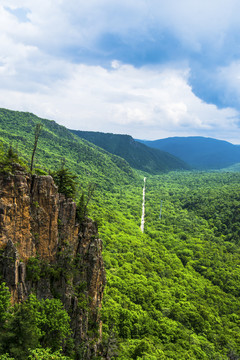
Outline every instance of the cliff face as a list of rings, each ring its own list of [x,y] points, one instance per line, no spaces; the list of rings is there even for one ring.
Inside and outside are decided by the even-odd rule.
[[[58,193],[57,188],[50,176],[31,176],[19,171],[14,175],[6,175],[0,174],[0,272],[10,289],[13,303],[24,301],[33,290],[39,298],[46,298],[59,297],[72,318],[72,327],[76,345],[85,344],[85,359],[90,358],[96,352],[98,341],[101,331],[101,325],[99,317],[105,281],[105,275],[102,257],[102,243],[98,236],[96,224],[87,218],[81,224],[76,221],[76,204],[70,199],[66,199],[64,195]],[[95,345],[89,346],[90,341]]]

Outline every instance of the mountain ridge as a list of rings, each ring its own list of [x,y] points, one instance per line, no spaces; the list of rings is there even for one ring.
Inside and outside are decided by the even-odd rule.
[[[34,138],[34,129],[37,123],[41,123],[43,126],[38,144],[38,149],[36,157],[36,164],[44,164],[46,170],[51,169],[55,169],[60,166],[63,158],[69,168],[70,166],[74,173],[81,173],[81,183],[94,182],[98,179],[99,186],[104,187],[109,187],[109,172],[111,172],[112,181],[117,184],[120,180],[124,181],[131,181],[135,176],[129,164],[123,159],[115,155],[111,154],[91,143],[81,139],[73,134],[68,129],[52,120],[43,119],[33,114],[24,112],[20,112],[4,109],[0,109],[0,142],[5,147],[11,145],[16,148],[26,160],[29,161],[31,154]]]
[[[172,137],[150,141],[137,139],[140,142],[148,146],[168,152],[180,158],[191,165],[193,168],[200,169],[222,169],[240,162],[240,145],[234,145],[229,142],[208,137],[193,136],[191,137]]]
[[[167,152],[156,149],[151,149],[151,147],[134,140],[130,135],[126,135],[89,131],[71,130],[72,133],[104,149],[112,154],[119,156],[125,159],[133,168],[154,174],[166,171],[177,170],[186,170],[190,169],[189,165],[175,156]]]

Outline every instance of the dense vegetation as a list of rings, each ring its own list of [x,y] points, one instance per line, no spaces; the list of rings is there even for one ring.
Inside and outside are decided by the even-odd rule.
[[[35,160],[34,168],[41,168],[47,171],[50,169],[53,171],[61,167],[64,158],[67,165],[79,178],[79,183],[83,186],[88,183],[97,181],[99,188],[107,189],[115,183],[128,182],[134,177],[133,171],[127,162],[123,159],[117,156],[113,155],[74,135],[64,127],[59,125],[53,121],[41,119],[30,113],[17,112],[4,109],[0,109],[0,141],[3,145],[5,149],[10,145],[19,152],[30,166],[30,164],[34,142],[34,133],[36,124],[41,123],[43,126],[38,144]]]
[[[191,169],[185,162],[174,156],[164,151],[154,149],[136,141],[132,137],[128,135],[123,135],[107,133],[88,131],[78,131],[72,130],[72,132],[81,138],[85,139],[115,155],[117,155],[125,159],[133,168],[155,174],[167,171],[173,170],[186,169]]]
[[[10,306],[10,297],[8,289],[3,282],[0,285],[0,317],[1,323],[0,330],[0,359],[8,359],[9,352],[12,358],[24,360],[29,355],[30,359],[38,359],[38,356],[31,357],[31,352],[34,356],[33,348],[36,354],[41,354],[42,349],[51,349],[51,352],[59,352],[57,358],[62,359],[61,355],[59,351],[64,344],[66,346],[67,352],[71,352],[73,345],[71,339],[70,318],[67,313],[63,308],[61,301],[57,299],[38,300],[34,294],[31,294],[29,298],[25,302],[14,307]]]
[[[219,169],[227,167],[240,162],[240,145],[234,145],[226,141],[219,140],[210,138],[198,137],[173,137],[171,138],[162,139],[151,141],[138,140],[141,142],[153,148],[162,150],[170,153],[180,158],[189,164],[194,168],[199,169]]]
[[[105,295],[103,314],[104,328],[108,334],[120,339],[119,359],[135,359],[139,358],[156,359],[238,359],[240,352],[240,334],[239,330],[240,310],[239,288],[240,278],[239,220],[240,199],[238,192],[240,174],[224,173],[171,173],[169,174],[147,178],[146,195],[146,215],[145,234],[141,234],[136,223],[139,218],[135,206],[140,204],[140,189],[125,189],[124,196],[129,202],[121,200],[118,192],[112,196],[108,209],[101,227],[101,233],[105,246],[104,254],[108,275],[108,286]],[[160,201],[163,200],[162,219],[159,220]],[[129,219],[124,219],[123,214]]]
[[[66,163],[82,184],[84,189],[91,189],[90,182],[98,185],[88,205],[88,214],[98,222],[100,235],[103,240],[105,265],[107,272],[107,284],[102,312],[103,330],[103,356],[119,360],[140,359],[150,360],[165,359],[184,360],[189,359],[240,360],[240,224],[240,198],[239,191],[240,173],[228,172],[174,172],[152,176],[145,173],[135,172],[121,159],[108,154],[94,146],[78,140],[65,129],[54,124],[54,134],[50,131],[52,123],[46,121],[39,143],[39,150],[36,154],[39,164],[44,163],[53,171],[57,171],[54,158],[59,162],[63,155],[66,159]],[[29,356],[34,356],[34,351],[47,359],[50,347],[56,359],[60,359],[59,346],[54,346],[51,342],[45,345],[44,338],[40,336],[43,324],[36,319],[33,334],[38,334],[33,343]],[[16,130],[12,127],[8,134],[1,129],[1,137],[7,145],[24,136],[29,121],[20,113],[20,122],[15,113]],[[9,326],[13,323],[15,317],[22,313],[19,309],[13,310],[6,305],[8,301],[6,290],[3,285],[0,297],[0,315],[5,322],[8,315],[12,317]],[[77,157],[71,147],[71,140],[77,149],[87,147],[98,158],[82,157],[82,166],[92,175],[88,178],[75,161]],[[144,234],[139,230],[141,214],[143,176],[147,176],[146,187],[146,221]],[[10,352],[12,357],[20,359],[9,339],[7,348],[0,335],[1,353]],[[34,132],[33,122],[26,137],[29,144],[33,144]],[[19,140],[19,148],[27,161],[30,157],[24,145]],[[37,306],[38,311],[44,311],[44,302]],[[19,306],[26,309],[34,298],[27,303]],[[68,338],[68,328],[61,336]],[[159,220],[159,213],[162,200],[162,216]],[[102,161],[106,161],[109,171],[102,165]],[[72,357],[70,344],[68,357]],[[0,123],[9,128],[9,123]],[[66,148],[60,148],[62,142]]]

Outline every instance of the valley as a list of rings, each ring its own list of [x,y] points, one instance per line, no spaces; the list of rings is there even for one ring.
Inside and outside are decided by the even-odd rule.
[[[104,291],[102,307],[99,311],[102,323],[101,345],[97,359],[137,360],[142,359],[154,360],[163,359],[183,360],[188,359],[214,359],[219,360],[238,359],[240,355],[240,199],[239,191],[240,173],[233,171],[203,171],[181,170],[169,171],[165,168],[155,173],[132,168],[126,160],[75,135],[67,129],[48,120],[40,119],[33,114],[12,112],[2,109],[0,113],[0,137],[1,145],[0,154],[2,159],[10,144],[28,166],[34,137],[34,126],[40,121],[44,127],[39,140],[34,169],[36,175],[59,170],[63,157],[65,166],[77,177],[77,187],[74,201],[78,204],[83,193],[87,199],[90,184],[95,184],[96,188],[89,202],[86,215],[97,223],[99,235],[103,244],[102,254],[106,273],[106,285]],[[70,359],[88,359],[86,355],[65,354]],[[140,228],[144,213],[144,233]],[[143,181],[146,177],[146,187],[143,196]],[[158,218],[161,206],[161,219]]]

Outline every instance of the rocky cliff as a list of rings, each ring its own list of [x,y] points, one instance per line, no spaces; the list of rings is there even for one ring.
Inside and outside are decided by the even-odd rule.
[[[13,303],[24,301],[33,290],[39,298],[51,298],[56,297],[60,298],[71,317],[73,333],[76,345],[84,348],[84,358],[89,359],[96,353],[101,332],[101,325],[99,315],[105,282],[105,275],[102,257],[102,243],[98,236],[96,224],[87,218],[79,224],[76,217],[76,203],[59,193],[51,176],[32,176],[19,169],[12,175],[0,174],[0,274],[10,289]]]

